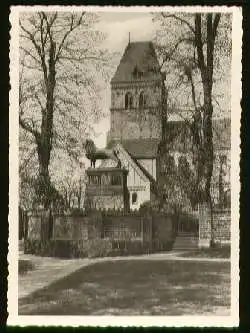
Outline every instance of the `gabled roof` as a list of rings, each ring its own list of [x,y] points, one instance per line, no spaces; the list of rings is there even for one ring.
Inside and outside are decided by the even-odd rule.
[[[116,150],[117,148],[121,151],[122,151],[127,155],[127,159],[130,159],[130,163],[132,163],[134,167],[140,175],[141,172],[141,176],[143,175],[150,183],[150,187],[151,191],[156,192],[156,182],[152,175],[140,164],[140,162],[131,156],[125,148],[124,150],[124,145],[120,143],[118,143],[114,146]]]
[[[127,46],[122,57],[119,65],[114,76],[111,81],[111,83],[119,82],[148,80],[161,79],[161,75],[159,63],[156,55],[154,47],[152,42],[149,41],[145,42],[130,42]]]
[[[137,166],[138,166],[145,176],[149,179],[151,187],[151,191],[155,193],[157,190],[156,181],[150,173],[143,167],[139,161],[134,158],[133,159],[133,160]]]
[[[127,140],[121,141],[122,145],[131,156],[136,159],[150,159],[155,158],[157,157],[159,142],[161,142],[157,139],[136,139],[132,140]],[[109,143],[107,148],[111,148],[117,142],[113,141],[109,142]]]
[[[141,177],[145,180],[149,181],[151,186],[151,190],[154,191],[156,187],[156,182],[152,175],[141,165],[140,161],[136,160],[125,148],[123,144],[124,143],[117,142],[113,142],[111,147],[115,150],[117,150],[121,153],[125,154],[127,160],[135,169],[139,175]],[[110,159],[106,159],[108,160],[103,160],[99,168],[115,168],[117,164],[117,163]]]
[[[120,153],[122,152],[126,157],[127,161],[132,164],[134,168],[139,175],[140,176],[145,180],[149,180],[150,181],[147,176],[138,165],[135,161],[126,150],[121,143],[117,142],[113,147],[114,149]]]

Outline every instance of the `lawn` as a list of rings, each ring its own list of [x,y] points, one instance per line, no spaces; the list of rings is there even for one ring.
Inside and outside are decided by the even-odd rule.
[[[34,266],[33,265],[29,260],[25,260],[19,259],[18,264],[18,271],[20,275],[26,274],[28,271],[33,270]]]
[[[19,315],[169,315],[196,315],[200,314],[221,315],[228,315],[230,306],[230,262],[224,262],[166,261],[128,260],[121,261],[100,263],[80,269],[69,276],[60,280],[41,290],[37,291],[25,298],[19,300]]]

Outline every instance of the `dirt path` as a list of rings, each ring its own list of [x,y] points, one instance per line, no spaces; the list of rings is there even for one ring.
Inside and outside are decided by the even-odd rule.
[[[118,257],[94,258],[90,259],[86,258],[82,259],[62,259],[47,257],[42,257],[20,253],[19,254],[19,260],[27,260],[33,265],[33,269],[24,274],[18,276],[19,298],[20,299],[27,296],[35,291],[45,287],[56,281],[69,275],[79,269],[97,263],[107,261],[130,260],[164,260],[187,261],[200,261],[223,262],[221,261],[229,262],[229,259],[205,258],[197,258],[181,257],[182,251],[171,251],[173,252],[143,255],[124,257]]]

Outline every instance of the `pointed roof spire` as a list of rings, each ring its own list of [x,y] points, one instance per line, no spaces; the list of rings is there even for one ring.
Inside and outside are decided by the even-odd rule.
[[[136,66],[139,70],[144,73],[144,80],[161,79],[160,66],[152,42],[148,41],[144,41],[140,42],[130,42],[125,49],[124,53],[117,68],[116,72],[111,81],[111,83],[118,82],[132,81],[135,79],[133,74]]]

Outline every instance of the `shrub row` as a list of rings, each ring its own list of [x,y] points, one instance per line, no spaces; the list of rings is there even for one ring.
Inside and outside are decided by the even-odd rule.
[[[138,254],[149,253],[166,250],[171,250],[174,242],[167,241],[163,243],[158,241],[151,242],[131,241],[118,241],[107,239],[85,240],[50,240],[43,242],[40,240],[31,240],[27,239],[25,242],[24,251],[26,253],[44,256],[64,258],[90,258],[99,257],[118,256]]]

